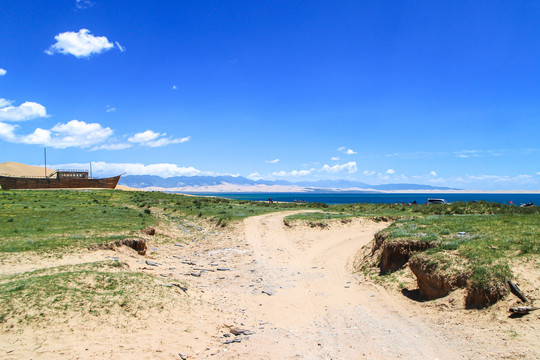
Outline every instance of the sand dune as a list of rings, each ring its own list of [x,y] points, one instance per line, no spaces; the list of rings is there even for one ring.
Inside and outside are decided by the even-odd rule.
[[[27,177],[36,177],[45,176],[45,172],[44,167],[40,166],[36,166],[28,165],[22,163],[12,162],[5,162],[0,164],[0,175],[10,176]],[[47,168],[47,176],[49,176],[57,170]]]

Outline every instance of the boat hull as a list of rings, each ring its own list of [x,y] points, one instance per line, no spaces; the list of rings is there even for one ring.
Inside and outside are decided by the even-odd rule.
[[[120,175],[114,177],[97,179],[93,178],[32,178],[16,177],[0,176],[0,185],[2,189],[58,189],[93,188],[114,189],[120,180],[121,175]]]

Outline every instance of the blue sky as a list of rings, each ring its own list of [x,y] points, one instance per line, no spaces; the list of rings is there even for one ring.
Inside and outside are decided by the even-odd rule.
[[[483,190],[540,189],[540,35],[540,2],[497,1],[195,1],[42,1],[6,0],[0,6],[0,160],[42,165],[43,147],[47,147],[49,165],[87,167],[92,160],[95,175],[127,174],[186,175],[231,174],[254,178],[295,180],[348,179],[372,183],[417,183]]]

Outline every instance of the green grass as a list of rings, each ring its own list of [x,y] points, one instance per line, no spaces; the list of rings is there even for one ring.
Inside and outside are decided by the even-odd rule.
[[[398,221],[383,231],[389,235],[388,241],[399,241],[411,239],[433,242],[435,247],[425,251],[425,255],[431,256],[432,261],[438,261],[437,253],[446,252],[456,255],[468,262],[471,275],[469,280],[471,284],[480,288],[503,283],[512,277],[509,264],[510,260],[515,258],[540,255],[540,212],[504,211],[500,214],[480,214],[476,213],[464,215],[436,215],[420,216]]]
[[[116,191],[62,191],[0,191],[0,252],[43,251],[59,248],[87,246],[92,244],[108,242],[122,238],[135,231],[155,223],[155,218],[146,213],[142,210],[126,206]]]
[[[146,274],[126,271],[123,264],[115,261],[102,261],[100,262],[56,267],[44,269],[13,275],[0,277],[0,323],[9,327],[19,324],[36,323],[41,324],[73,316],[99,316],[113,311],[117,311],[126,316],[135,316],[151,308],[158,310],[164,306],[164,301],[176,296],[170,289],[159,285],[158,281],[153,277]]]
[[[106,190],[77,191],[73,190],[57,190],[41,191],[0,191],[0,253],[31,251],[54,251],[79,248],[118,240],[135,234],[141,229],[165,219],[176,222],[186,219],[205,219],[222,228],[230,223],[247,217],[276,211],[309,208],[315,208],[320,205],[308,204],[270,204],[263,202],[254,202],[205,197],[197,197],[158,192],[130,192]],[[155,216],[158,212],[161,218]]]

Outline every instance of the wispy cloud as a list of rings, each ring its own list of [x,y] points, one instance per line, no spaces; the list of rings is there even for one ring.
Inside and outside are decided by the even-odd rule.
[[[273,172],[271,175],[275,177],[300,177],[309,175],[316,169],[310,169],[308,170],[294,170],[287,172],[288,171],[283,171]]]
[[[319,169],[320,172],[323,172],[331,174],[343,173],[343,172],[351,174],[357,172],[357,165],[355,161],[354,161],[343,164],[338,164],[331,166],[326,164]]]
[[[176,85],[173,85],[172,88],[173,90],[177,90],[178,89]]]
[[[108,105],[106,105],[106,112],[108,113],[115,112],[117,111],[116,107]]]
[[[348,155],[353,155],[358,153],[354,151],[355,150],[349,148],[348,150],[346,147],[342,146],[343,147],[339,147],[337,150],[344,153]]]
[[[185,167],[169,163],[159,163],[146,165],[141,163],[118,163],[96,162],[92,162],[92,166],[93,172],[100,175],[107,174],[107,175],[114,174],[126,173],[129,175],[155,175],[163,177],[182,176],[208,175],[212,175],[215,173],[201,171],[193,167]],[[73,163],[71,164],[59,164],[54,166],[58,168],[64,167],[71,168],[83,168],[88,166],[87,164]]]
[[[334,161],[338,161],[341,159],[338,157],[331,157],[331,160]]]
[[[388,169],[385,173],[385,174],[390,175],[391,175],[395,174],[395,170],[391,169]]]
[[[79,32],[67,32],[61,33],[55,36],[56,43],[52,44],[45,52],[50,55],[54,55],[56,53],[65,54],[65,55],[69,54],[79,58],[88,57],[94,54],[98,54],[109,50],[115,47],[115,45],[108,40],[106,36],[93,36],[88,29],[80,29]],[[121,51],[126,50],[116,41],[116,47]]]
[[[279,162],[280,160],[281,159],[277,158],[273,160],[268,160],[264,162],[269,163],[270,163],[274,164]]]
[[[7,71],[5,69],[1,68],[0,69],[0,76],[2,76],[6,75]]]
[[[4,99],[0,99],[0,121],[9,121],[11,122],[33,120],[32,119],[47,117],[46,108],[42,105],[38,103],[32,102],[25,102],[18,106],[12,106],[12,101]]]
[[[86,9],[91,7],[95,4],[92,1],[88,0],[75,0],[75,5],[77,9]]]
[[[171,144],[175,144],[184,143],[190,140],[190,136],[182,138],[174,138],[166,137],[166,133],[161,133],[155,132],[151,130],[147,130],[136,134],[128,138],[128,141],[132,143],[150,147],[160,147],[165,146]]]
[[[361,173],[364,175],[368,176],[372,176],[376,174],[376,171],[373,171],[365,170]]]

